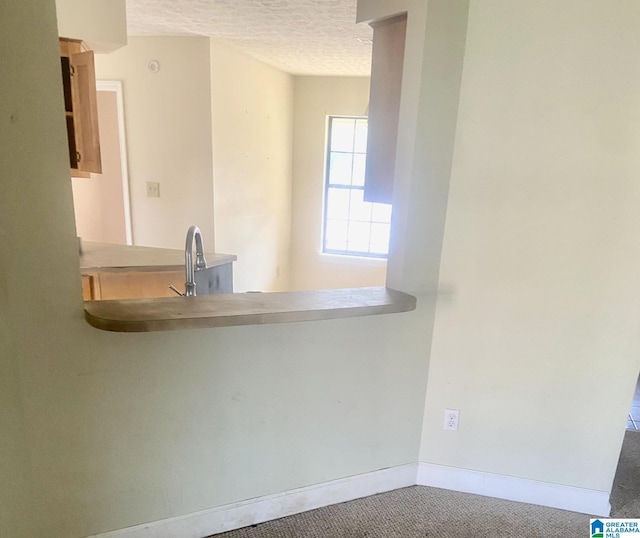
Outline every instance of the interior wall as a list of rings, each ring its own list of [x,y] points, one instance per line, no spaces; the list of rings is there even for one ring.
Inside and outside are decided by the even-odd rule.
[[[322,234],[327,115],[364,116],[367,110],[369,91],[369,77],[335,77],[295,76],[294,81],[294,116],[291,255],[292,271],[291,287],[296,290],[377,286],[384,286],[386,271],[386,260],[322,254]]]
[[[430,332],[426,295],[421,293],[418,312],[319,322],[138,334],[107,333],[90,328],[83,318],[53,1],[6,0],[0,4],[0,70],[13,76],[0,78],[0,133],[0,282],[1,454],[3,532],[12,537],[80,537],[413,461],[418,457]],[[442,288],[449,282],[454,294],[439,304],[421,453],[423,460],[603,490],[610,487],[638,367],[637,229],[638,109],[638,4],[621,0],[613,10],[596,0],[520,2],[485,0],[473,2],[442,266]],[[434,266],[423,251],[421,234],[430,234],[421,183],[431,176],[425,162],[438,146],[437,128],[424,120],[437,112],[447,136],[457,96],[437,100],[437,70],[424,78],[421,64],[410,64],[416,81],[402,97],[405,104],[418,97],[413,123],[402,123],[400,153],[414,142],[427,155],[404,164],[396,198],[404,203],[414,194],[415,205],[403,206],[396,248],[407,246],[390,279],[401,289],[426,289]],[[460,431],[445,438],[440,430],[443,404],[462,409]],[[465,2],[430,0],[428,4],[455,13]],[[422,36],[429,62],[444,52]],[[29,159],[15,159],[28,147]],[[509,425],[498,430],[496,416]]]
[[[8,0],[0,4],[0,68],[13,76],[0,78],[0,114],[4,127],[0,132],[0,328],[2,425],[0,469],[3,533],[16,538],[34,537],[76,538],[190,513],[246,499],[416,461],[425,384],[421,312],[315,322],[136,334],[109,333],[92,328],[84,320],[70,183],[54,3],[37,0]],[[173,70],[172,62],[159,57],[162,69]],[[27,146],[30,159],[14,159]]]
[[[112,53],[96,55],[96,78],[122,81],[127,143],[133,239],[136,245],[183,249],[187,230],[193,224],[198,225],[202,231],[205,248],[210,251],[215,250],[214,236],[211,107],[209,67],[209,39],[200,37],[131,37],[127,46]],[[146,197],[146,181],[160,182],[160,198]],[[159,62],[160,70],[156,73],[151,72],[147,66],[153,59]]]
[[[55,3],[28,0],[24,2],[4,2],[0,4],[0,69],[12,77],[0,77],[0,114],[2,126],[0,133],[0,426],[0,482],[0,518],[3,534],[24,538],[46,531],[45,520],[50,517],[56,518],[42,501],[43,496],[32,455],[32,448],[43,448],[51,442],[40,435],[47,433],[30,425],[24,403],[27,397],[22,382],[31,372],[22,368],[29,359],[35,368],[42,367],[45,346],[55,344],[56,334],[47,333],[43,320],[54,326],[58,315],[79,292],[77,261],[68,255],[77,251],[74,228],[68,156],[57,35]],[[29,325],[34,332],[20,335],[21,328]],[[36,351],[35,341],[42,339]],[[43,271],[36,278],[35,271]]]
[[[290,289],[291,190],[292,166],[293,77],[243,53],[223,41],[212,39],[210,51],[211,61],[211,101],[213,134],[214,208],[217,251],[235,254],[239,257],[234,264],[234,291],[278,291]]]
[[[536,1],[484,0],[471,3],[456,143],[439,285],[450,293],[440,298],[436,317],[420,457],[422,461],[604,491],[610,491],[640,360],[640,287],[637,276],[640,272],[640,185],[636,177],[640,164],[640,67],[638,63],[640,6],[637,2]],[[443,432],[442,416],[446,408],[461,409],[459,432]]]
[[[94,50],[101,52],[110,52],[127,44],[126,12],[125,0],[55,0],[56,8],[59,36],[64,37],[83,40]]]
[[[466,25],[469,0],[357,0],[357,21],[362,23],[408,12],[393,192],[393,211],[386,283],[389,287],[406,290],[414,294],[431,298],[438,293],[439,266],[454,148],[462,66],[465,51]],[[432,326],[425,326],[424,330],[431,334]]]
[[[33,527],[30,518],[35,505],[27,471],[28,461],[26,454],[26,442],[21,414],[20,373],[15,358],[16,354],[15,349],[16,343],[11,338],[12,325],[10,321],[10,312],[5,308],[0,308],[0,410],[0,427],[3,433],[0,437],[0,475],[4,484],[0,491],[0,518],[4,529],[8,529],[15,536],[28,536]],[[0,262],[4,258],[0,252]],[[6,296],[6,291],[0,294]]]
[[[97,91],[97,102],[102,168],[102,174],[91,174],[91,178],[72,178],[75,218],[77,235],[84,240],[120,244],[126,244],[125,210],[122,177],[120,139],[117,111],[117,93],[110,91]]]

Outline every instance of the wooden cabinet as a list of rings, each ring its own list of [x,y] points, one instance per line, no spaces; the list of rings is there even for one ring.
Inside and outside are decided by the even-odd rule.
[[[59,40],[66,120],[71,173],[75,177],[89,177],[89,172],[102,173],[97,111],[97,102],[94,59],[93,51],[87,49],[81,41],[63,38]]]
[[[112,272],[99,273],[100,289],[100,298],[104,300],[115,299],[170,297],[176,297],[175,293],[168,288],[170,283],[180,290],[184,287],[185,274],[183,269],[179,271],[170,271]]]
[[[97,283],[97,275],[83,274],[81,275],[82,281],[82,288],[83,300],[95,300],[99,298],[99,291],[96,287]]]
[[[184,288],[185,273],[183,269],[174,271],[119,271],[82,274],[83,300],[100,300],[141,298],[174,297],[175,293],[168,288],[170,283],[180,290]]]
[[[186,278],[184,264],[185,255],[183,250],[179,250],[83,241],[80,257],[80,272],[82,276],[83,295],[86,300],[178,297],[169,287],[170,283],[180,291],[184,292]],[[195,275],[198,294],[233,294],[233,263],[238,257],[234,255],[206,252],[208,267],[204,270],[195,271]]]
[[[136,271],[119,270],[115,271],[82,272],[82,287],[84,300],[100,300],[168,297],[177,297],[176,293],[169,289],[170,283],[183,293],[185,286],[185,269],[180,270]],[[196,272],[197,288],[201,289],[201,294],[211,293],[216,294],[228,294],[233,293],[232,263],[228,263],[210,268],[205,272]]]
[[[368,126],[368,138],[366,164],[364,198],[368,202],[392,203],[392,198],[396,155],[397,135],[403,68],[407,17],[402,15],[372,23],[373,31],[373,43]]]

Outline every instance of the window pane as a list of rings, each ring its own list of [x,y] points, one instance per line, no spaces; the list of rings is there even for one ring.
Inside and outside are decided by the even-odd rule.
[[[372,203],[363,201],[364,191],[353,189],[351,197],[351,203],[349,213],[349,218],[354,221],[371,221],[372,207]]]
[[[372,203],[372,221],[386,223],[390,223],[391,219],[392,204]]]
[[[371,252],[379,254],[387,254],[390,236],[390,224],[371,223]]]
[[[330,156],[329,184],[335,184],[350,185],[351,181],[353,161],[353,154],[349,153],[340,153],[332,152]]]
[[[352,181],[353,185],[364,186],[365,180],[365,174],[366,154],[353,154],[353,164]]]
[[[342,219],[347,220],[349,217],[349,210],[350,190],[348,189],[334,188],[329,188],[327,193],[326,210],[327,219]]]
[[[367,134],[367,119],[354,117],[348,118],[330,117],[325,191],[325,216],[323,246],[323,251],[362,256],[387,257],[390,231],[391,205],[365,202],[363,198],[365,177]]]
[[[347,246],[348,220],[342,220],[328,219],[326,224],[325,235],[325,249],[332,250],[346,250]]]
[[[355,120],[348,118],[333,118],[331,125],[331,143],[330,150],[334,151],[353,152],[354,142]]]
[[[348,249],[363,252],[368,252],[369,248],[370,230],[371,224],[368,222],[360,222],[352,221],[349,223],[348,236]]]
[[[360,119],[355,121],[355,131],[354,152],[357,152],[365,154],[367,147],[367,130],[368,132],[367,120]]]
[[[369,254],[369,242],[358,243],[348,242],[346,251],[353,253]]]
[[[381,244],[370,243],[370,254],[377,256],[383,257],[388,255],[388,249],[389,251],[388,244],[383,245]]]

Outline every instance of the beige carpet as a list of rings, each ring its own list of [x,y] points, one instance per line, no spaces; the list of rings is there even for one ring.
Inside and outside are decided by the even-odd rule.
[[[561,538],[589,536],[589,516],[561,510],[420,486],[415,486],[327,507],[217,535],[216,538],[513,538]],[[611,498],[613,517],[640,518],[640,432],[626,432]]]
[[[640,518],[640,432],[636,431],[626,431],[615,477],[610,500],[612,507],[612,517]]]
[[[394,491],[315,510],[250,527],[216,535],[216,538],[412,538],[508,538],[521,537],[560,538],[588,536],[590,516],[560,510],[419,486],[413,486]]]

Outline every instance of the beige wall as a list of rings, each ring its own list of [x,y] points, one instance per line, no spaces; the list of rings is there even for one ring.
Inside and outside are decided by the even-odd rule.
[[[83,317],[57,45],[54,6],[37,0],[7,0],[0,8],[1,65],[14,75],[0,79],[0,114],[5,126],[0,132],[0,333],[1,403],[0,467],[3,532],[16,538],[44,535],[54,538],[75,538],[184,514],[232,502],[414,461],[417,457],[425,382],[419,312],[345,320],[145,334],[119,334],[99,331],[88,326]],[[26,147],[30,148],[29,160],[11,158]]]
[[[385,285],[386,260],[320,254],[322,249],[321,237],[322,233],[326,132],[326,115],[365,115],[368,103],[369,79],[365,77],[328,77],[296,76],[294,83],[294,105],[293,170],[291,254],[292,270],[291,288],[295,290],[374,286]]]
[[[289,288],[289,259],[291,192],[291,167],[293,80],[291,76],[252,58],[221,42],[204,38],[178,37],[133,37],[127,46],[113,54],[96,56],[97,78],[123,80],[134,244],[182,249],[187,228],[192,224],[200,226],[207,249],[236,254],[239,260],[234,264],[234,286],[236,291],[256,290],[273,291]],[[146,197],[146,181],[159,181],[160,199]],[[151,59],[160,62],[160,72],[153,74],[146,68]]]
[[[440,275],[440,288],[451,291],[438,302],[429,377],[421,454],[422,461],[604,491],[610,490],[640,359],[638,323],[640,316],[640,211],[640,185],[637,178],[640,165],[640,67],[638,63],[640,3],[619,1],[614,6],[600,2],[483,0],[471,4],[453,170]],[[461,409],[460,432],[442,432],[444,407]]]
[[[193,222],[201,227],[207,248],[238,255],[234,268],[235,291],[257,290],[266,291],[380,285],[384,282],[385,261],[320,255],[325,125],[326,114],[363,114],[369,97],[367,78],[292,77],[242,53],[221,41],[211,40],[209,51],[204,52],[209,41],[202,38],[132,37],[128,46],[110,55],[97,55],[97,78],[123,80],[128,142],[133,235],[135,244],[182,249],[186,228]],[[146,181],[160,181],[161,199],[146,198]],[[145,68],[152,58],[160,61],[160,72],[154,75]],[[211,88],[209,97],[202,92],[208,82]],[[210,82],[203,79],[210,71]]]
[[[110,54],[96,55],[96,75],[98,79],[121,80],[123,84],[133,236],[136,245],[183,249],[188,226],[195,224],[201,228],[207,250],[214,250],[210,79],[209,74],[209,39],[197,37],[132,37],[126,47]],[[146,197],[146,181],[160,182],[160,198]],[[158,60],[161,69],[155,75],[147,67],[150,60]]]
[[[84,40],[90,48],[99,52],[110,52],[127,44],[126,22],[126,11],[125,0],[55,0],[59,36],[64,37]]]
[[[13,76],[0,78],[0,322],[0,480],[0,513],[5,534],[14,537],[80,537],[399,464],[423,460],[602,490],[610,487],[638,365],[638,297],[637,186],[639,116],[637,96],[640,5],[621,1],[614,12],[596,0],[522,2],[483,0],[472,4],[440,285],[453,291],[438,307],[422,443],[419,451],[430,342],[430,306],[427,292],[434,265],[422,236],[445,223],[426,213],[429,186],[441,207],[446,200],[448,139],[456,130],[456,82],[462,2],[430,0],[433,40],[413,33],[408,42],[424,44],[412,68],[403,103],[414,103],[413,122],[402,123],[400,152],[423,152],[403,164],[396,194],[398,220],[392,281],[401,289],[419,289],[419,310],[413,313],[319,322],[141,334],[106,333],[89,327],[83,319],[53,2],[7,0],[0,5],[0,63]],[[439,428],[444,405],[462,409],[460,432],[444,437]],[[29,159],[15,159],[28,147]],[[428,163],[442,153],[435,169]]]
[[[358,5],[358,21],[365,21],[408,11],[405,51],[394,185],[392,225],[389,258],[387,268],[387,285],[415,293],[432,295],[437,292],[440,256],[453,154],[462,62],[465,52],[465,38],[468,0],[429,0],[359,0]],[[424,327],[426,331],[431,332],[431,327]]]
[[[460,31],[463,2],[423,2],[359,0],[359,16],[362,20],[409,7],[410,12],[398,155],[393,236],[387,283],[410,290],[438,290],[439,299],[434,330],[420,457],[421,461],[608,492],[611,486],[638,369],[640,287],[634,285],[638,271],[638,187],[633,178],[639,164],[640,127],[636,91],[640,72],[635,61],[640,6],[633,2],[617,2],[615,12],[598,2],[471,1],[467,41],[453,38]],[[446,407],[461,409],[460,432],[452,433],[441,430]],[[461,45],[466,48],[458,119],[457,62]]]
[[[216,245],[218,251],[236,254],[238,259],[234,266],[234,290],[276,291],[289,289],[290,261],[292,128],[293,77],[261,62],[218,40],[211,40],[211,97],[213,137]]]

